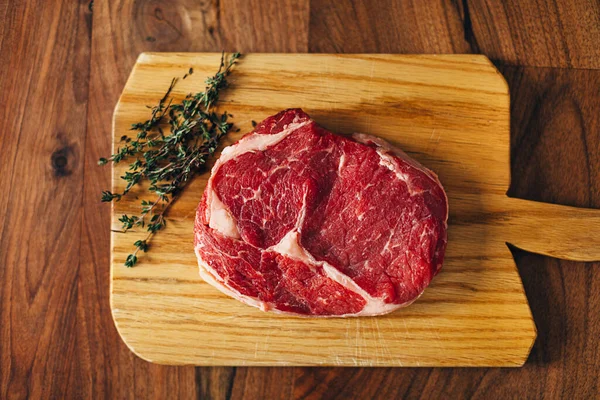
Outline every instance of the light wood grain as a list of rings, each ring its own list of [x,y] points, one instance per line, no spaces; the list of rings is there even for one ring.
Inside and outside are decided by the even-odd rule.
[[[438,174],[449,195],[450,207],[449,245],[444,269],[423,296],[412,306],[383,317],[353,319],[310,319],[286,317],[263,313],[224,296],[199,278],[192,248],[192,226],[196,206],[208,176],[198,177],[169,212],[169,225],[137,267],[129,270],[121,266],[133,243],[143,232],[120,233],[119,214],[136,212],[139,200],[121,200],[113,209],[112,258],[112,310],[119,332],[132,350],[147,360],[170,364],[223,365],[304,365],[519,366],[525,361],[535,337],[535,328],[507,242],[559,257],[589,259],[594,242],[575,248],[568,237],[576,228],[552,236],[553,241],[535,241],[535,232],[521,236],[517,232],[535,229],[535,224],[523,222],[517,230],[511,222],[526,220],[530,209],[535,215],[534,223],[543,223],[544,209],[505,196],[509,183],[509,100],[506,82],[484,56],[294,55],[251,54],[245,57],[233,75],[231,91],[223,97],[222,108],[232,113],[241,131],[225,140],[229,144],[251,129],[251,120],[259,120],[286,107],[302,107],[321,124],[338,133],[364,132],[380,136],[398,145]],[[147,117],[146,104],[153,104],[164,92],[172,77],[181,75],[192,65],[195,73],[173,91],[178,97],[202,87],[202,81],[218,64],[219,54],[141,54],[116,108],[114,120],[114,149],[131,124]],[[560,223],[568,227],[571,220],[581,221],[581,228],[596,226],[584,224],[573,209],[549,206],[560,212]],[[113,170],[113,191],[122,190],[122,166]],[[144,196],[143,186],[135,195]],[[590,212],[597,222],[598,213]]]
[[[562,68],[501,67],[511,91],[511,196],[581,207],[600,207],[600,116],[597,112],[600,70],[568,68],[599,66],[597,31],[588,22],[598,16],[598,2],[582,0],[567,2],[506,1],[501,3],[467,1],[471,16],[462,16],[460,1],[377,1],[377,7],[362,7],[358,1],[310,1],[310,16],[294,14],[293,8],[309,8],[309,0],[276,2],[280,18],[263,18],[273,9],[272,2],[260,0],[169,1],[139,0],[49,2],[16,0],[0,2],[1,98],[1,131],[0,182],[5,195],[0,199],[0,283],[0,398],[26,397],[95,398],[170,398],[228,399],[285,397],[306,399],[535,398],[600,398],[597,339],[600,335],[600,264],[565,261],[512,249],[539,333],[525,368],[270,368],[176,367],[151,364],[138,358],[122,343],[112,321],[109,304],[110,206],[99,204],[98,191],[110,188],[110,168],[99,168],[94,161],[110,152],[111,115],[133,65],[141,51],[281,51],[426,53],[465,52],[464,36],[474,52],[480,51],[500,64],[558,66]],[[69,129],[88,130],[83,141],[68,131],[78,157],[67,153],[69,175],[54,180],[47,177],[53,170],[51,162],[54,113],[48,109],[74,110],[64,120]],[[557,28],[554,10],[570,10]],[[84,216],[74,219],[63,210],[81,208]],[[35,217],[32,221],[20,218],[28,207]],[[84,191],[83,202],[80,196],[72,179],[78,180]],[[63,254],[51,260],[44,248]],[[76,50],[62,57],[73,42]],[[60,55],[48,63],[47,53]],[[59,83],[61,96],[51,95]],[[571,46],[578,34],[582,45]],[[72,102],[73,93],[85,106]],[[561,57],[566,41],[569,54]]]

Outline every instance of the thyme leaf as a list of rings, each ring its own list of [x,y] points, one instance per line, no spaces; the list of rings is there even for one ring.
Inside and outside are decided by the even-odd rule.
[[[127,183],[122,193],[102,192],[101,200],[105,202],[118,201],[134,187],[144,181],[150,182],[148,190],[155,195],[155,201],[142,200],[140,215],[129,216],[125,214],[119,218],[124,232],[135,227],[145,228],[148,233],[145,239],[134,242],[135,250],[126,259],[125,266],[132,267],[138,263],[138,251],[146,252],[150,247],[149,243],[156,233],[166,226],[165,213],[193,176],[200,171],[208,159],[216,150],[221,139],[231,130],[233,125],[228,119],[231,115],[226,112],[217,113],[214,109],[222,90],[228,86],[227,78],[236,62],[241,57],[240,53],[232,53],[226,61],[224,52],[218,70],[214,76],[206,78],[204,91],[188,95],[180,102],[174,103],[171,93],[179,80],[173,78],[165,94],[154,107],[150,107],[151,113],[149,120],[132,124],[130,129],[137,132],[134,138],[124,135],[119,140],[124,144],[110,157],[98,159],[98,165],[116,164],[126,160],[130,161],[129,168],[121,178]],[[184,78],[193,73],[193,68],[190,68]],[[166,131],[162,130],[166,126],[170,128]]]

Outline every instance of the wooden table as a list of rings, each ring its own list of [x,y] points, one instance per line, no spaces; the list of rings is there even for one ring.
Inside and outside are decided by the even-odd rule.
[[[99,203],[99,191],[109,187],[109,170],[96,167],[96,159],[109,153],[112,109],[138,54],[145,51],[343,52],[440,53],[483,53],[492,59],[510,83],[512,108],[512,196],[576,206],[600,208],[600,2],[592,0],[534,1],[357,1],[293,0],[117,1],[0,1],[0,144],[0,188],[0,398],[178,398],[361,398],[537,398],[596,398],[600,396],[600,264],[567,262],[513,250],[538,329],[538,338],[528,362],[522,369],[282,368],[205,368],[157,366],[138,359],[122,343],[112,323],[108,301],[109,263],[109,207]]]

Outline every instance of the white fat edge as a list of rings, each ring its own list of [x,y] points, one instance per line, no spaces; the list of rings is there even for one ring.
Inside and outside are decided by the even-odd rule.
[[[270,247],[265,250],[277,253],[281,255],[313,264],[308,254],[305,249],[300,246],[298,242],[299,235],[297,231],[292,230],[285,235],[277,244]]]
[[[255,133],[245,137],[236,143],[223,149],[221,155],[211,170],[211,176],[206,186],[207,212],[206,218],[211,228],[216,230],[225,236],[235,238],[240,238],[239,231],[235,220],[226,206],[219,198],[212,188],[212,182],[221,166],[227,162],[236,158],[245,153],[265,150],[269,147],[278,143],[296,130],[312,122],[312,120],[307,120],[299,123],[296,117],[293,122],[284,127],[282,131],[276,134],[259,134]]]
[[[199,274],[203,280],[224,294],[237,300],[247,305],[260,309],[261,311],[290,316],[302,318],[331,318],[340,317],[353,316],[356,314],[338,315],[308,315],[278,310],[274,304],[262,301],[257,299],[240,293],[219,279],[217,273],[202,259],[197,245],[196,252],[199,268]]]
[[[406,154],[403,150],[376,136],[360,133],[353,133],[352,138],[357,141],[364,144],[373,143],[379,147],[375,150],[380,157],[380,164],[385,166],[392,171],[396,173],[397,177],[406,183],[410,193],[413,194],[407,175],[402,173],[396,165],[393,158],[388,154],[390,153],[400,158],[413,167],[420,170],[440,186],[444,195],[447,207],[446,214],[446,219],[445,223],[447,228],[447,220],[449,212],[449,205],[447,195],[436,173],[427,168],[417,161]]]
[[[299,234],[295,231],[289,231],[277,244],[266,249],[266,251],[271,251],[303,262],[309,265],[316,265],[322,267],[327,277],[349,290],[359,295],[364,299],[366,304],[360,312],[353,314],[340,315],[337,317],[354,316],[370,316],[386,314],[399,308],[409,305],[412,301],[404,304],[395,304],[385,303],[383,299],[372,296],[359,286],[349,277],[325,261],[318,261],[299,244]]]
[[[218,274],[203,259],[200,253],[199,246],[196,246],[196,252],[199,268],[199,274],[203,280],[224,294],[237,300],[245,304],[259,309],[264,312],[267,312],[303,318],[324,317],[338,317],[336,316],[326,315],[322,316],[306,315],[278,310],[274,304],[261,301],[256,298],[241,294],[237,291],[218,278]]]
[[[378,137],[371,135],[360,133],[354,133],[351,138],[363,144],[373,143],[379,147],[376,150],[380,157],[383,157],[387,155],[388,161],[393,159],[386,153],[390,153],[402,159],[410,165],[424,172],[432,179],[441,185],[437,176],[434,172],[430,170],[413,158],[409,156],[401,149]]]
[[[238,300],[239,301],[246,304],[260,309],[263,311],[271,311],[273,307],[270,303],[264,302],[252,297],[240,293],[218,278],[218,274],[209,265],[202,257],[199,246],[196,246],[195,251],[197,256],[199,268],[199,273],[202,279],[223,293]]]
[[[365,299],[366,303],[365,307],[360,312],[351,315],[358,316],[371,316],[387,314],[397,309],[409,305],[412,301],[403,304],[385,303],[383,299],[372,296],[358,285],[349,277],[328,263],[323,262],[323,268],[328,278],[329,278],[346,288],[360,295]]]
[[[342,153],[342,155],[340,157],[338,168],[338,175],[341,175],[342,169],[344,168],[345,158],[345,153]]]
[[[241,294],[237,291],[216,278],[216,272],[207,265],[196,252],[198,256],[199,274],[203,280],[224,294],[237,300],[247,305],[260,309],[261,311],[290,316],[302,318],[330,318],[339,317],[354,316],[354,314],[342,315],[308,315],[290,312],[282,311],[278,309],[271,303],[261,301],[255,298]]]
[[[302,230],[302,225],[304,222],[306,216],[307,204],[308,188],[304,193],[303,200],[303,204],[301,209],[299,215],[296,225],[296,230],[299,232],[303,231]]]
[[[203,259],[200,252],[200,246],[196,246],[195,252],[197,256],[199,268],[199,274],[203,280],[224,294],[237,300],[247,305],[260,309],[261,311],[301,318],[340,318],[366,316],[374,316],[386,314],[399,308],[407,306],[414,302],[418,297],[404,304],[387,304],[385,308],[380,308],[376,310],[370,309],[365,306],[360,312],[352,314],[332,315],[308,315],[278,310],[274,305],[240,293],[218,278],[218,274]],[[350,278],[336,270],[338,274],[343,276],[357,286]],[[274,252],[279,244],[268,249]],[[285,251],[285,243],[278,249]],[[287,256],[294,258],[288,252]],[[335,268],[326,263],[323,263],[328,265],[335,270]]]
[[[210,206],[210,212],[209,227],[217,231],[227,237],[238,239],[241,237],[237,225],[236,221],[225,204],[221,201],[213,190],[210,190],[209,196],[211,197]]]
[[[263,151],[269,147],[275,145],[295,131],[300,128],[313,122],[310,120],[306,120],[302,122],[297,122],[295,119],[293,122],[284,127],[284,128],[281,132],[274,134],[261,134],[255,133],[243,138],[235,144],[224,148],[220,156],[212,170],[213,175],[223,164],[239,156],[248,152]]]

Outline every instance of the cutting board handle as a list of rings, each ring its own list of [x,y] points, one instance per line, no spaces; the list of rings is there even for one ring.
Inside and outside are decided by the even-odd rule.
[[[572,207],[512,198],[507,198],[509,218],[505,220],[505,230],[507,234],[508,242],[524,250],[557,258],[584,262],[600,260],[600,210]]]

